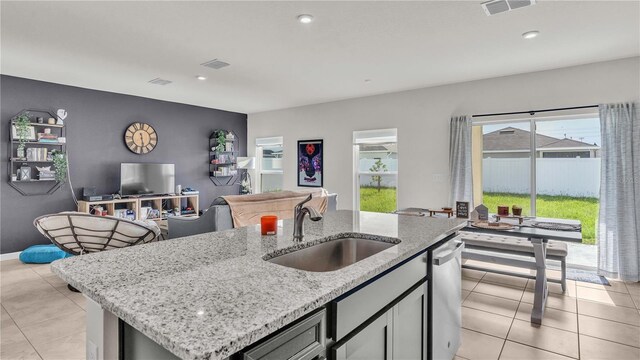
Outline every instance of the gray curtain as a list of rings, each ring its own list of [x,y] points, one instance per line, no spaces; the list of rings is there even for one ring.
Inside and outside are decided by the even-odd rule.
[[[600,204],[598,227],[598,274],[628,281],[639,281],[640,277],[640,133],[640,106],[636,103],[600,105],[599,109],[602,138],[602,150]]]
[[[449,176],[450,182],[450,197],[449,202],[451,206],[455,206],[455,201],[468,201],[470,204],[470,208],[473,208],[472,166],[471,125],[471,120],[469,116],[459,116],[457,117],[452,117],[450,123],[450,131],[449,152],[450,172]]]

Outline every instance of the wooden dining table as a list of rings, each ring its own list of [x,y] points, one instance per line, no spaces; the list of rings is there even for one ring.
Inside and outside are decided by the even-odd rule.
[[[491,229],[475,227],[469,224],[460,231],[462,231],[523,238],[527,239],[532,243],[534,252],[535,262],[530,268],[536,270],[535,278],[534,301],[531,317],[531,322],[535,324],[541,324],[544,314],[548,293],[546,255],[546,247],[549,240],[562,241],[577,243],[582,243],[582,235],[581,230],[555,230],[545,229],[532,226],[536,222],[540,222],[571,225],[581,229],[581,223],[576,220],[572,220],[536,217],[538,218],[528,218],[521,224],[514,224],[514,229],[506,230]]]

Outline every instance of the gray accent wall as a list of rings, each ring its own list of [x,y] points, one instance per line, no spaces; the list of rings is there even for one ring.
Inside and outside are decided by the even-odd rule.
[[[246,156],[247,134],[247,115],[219,110],[56,84],[3,75],[0,79],[1,102],[0,107],[0,144],[2,163],[0,174],[0,250],[2,254],[20,251],[31,245],[49,243],[33,226],[33,220],[40,215],[76,209],[68,183],[51,195],[23,196],[8,184],[8,160],[9,120],[22,109],[37,109],[55,111],[59,108],[66,108],[68,115],[65,121],[71,182],[79,199],[84,186],[95,186],[100,194],[115,193],[119,190],[120,164],[124,162],[174,163],[176,171],[176,184],[200,190],[200,208],[206,208],[216,196],[228,194],[238,194],[238,185],[223,187],[213,185],[208,176],[208,137],[213,130],[221,128],[234,131],[239,138],[240,156]],[[134,154],[126,148],[123,138],[126,127],[134,122],[145,122],[153,125],[158,134],[158,145],[151,153],[144,155]],[[162,91],[172,92],[171,85],[166,85]],[[27,185],[22,186],[42,186],[41,184]]]

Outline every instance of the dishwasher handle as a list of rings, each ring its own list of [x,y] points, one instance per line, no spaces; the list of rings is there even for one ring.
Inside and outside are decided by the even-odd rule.
[[[446,263],[461,254],[461,253],[465,246],[463,241],[457,243],[455,249],[442,256],[435,257],[433,260],[433,264],[436,266],[442,265]]]

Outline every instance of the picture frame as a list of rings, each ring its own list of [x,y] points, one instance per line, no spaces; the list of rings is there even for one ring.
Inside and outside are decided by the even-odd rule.
[[[297,174],[297,186],[302,187],[311,187],[318,188],[323,187],[323,180],[324,176],[323,165],[324,161],[323,156],[323,152],[324,148],[322,139],[318,139],[314,140],[297,140],[297,150],[298,154],[297,159],[297,165],[298,169]]]
[[[35,127],[33,126],[29,126],[29,134],[27,138],[27,141],[36,141],[36,134]],[[12,139],[14,140],[18,140],[19,138],[17,131],[17,129],[15,125],[12,125]]]

